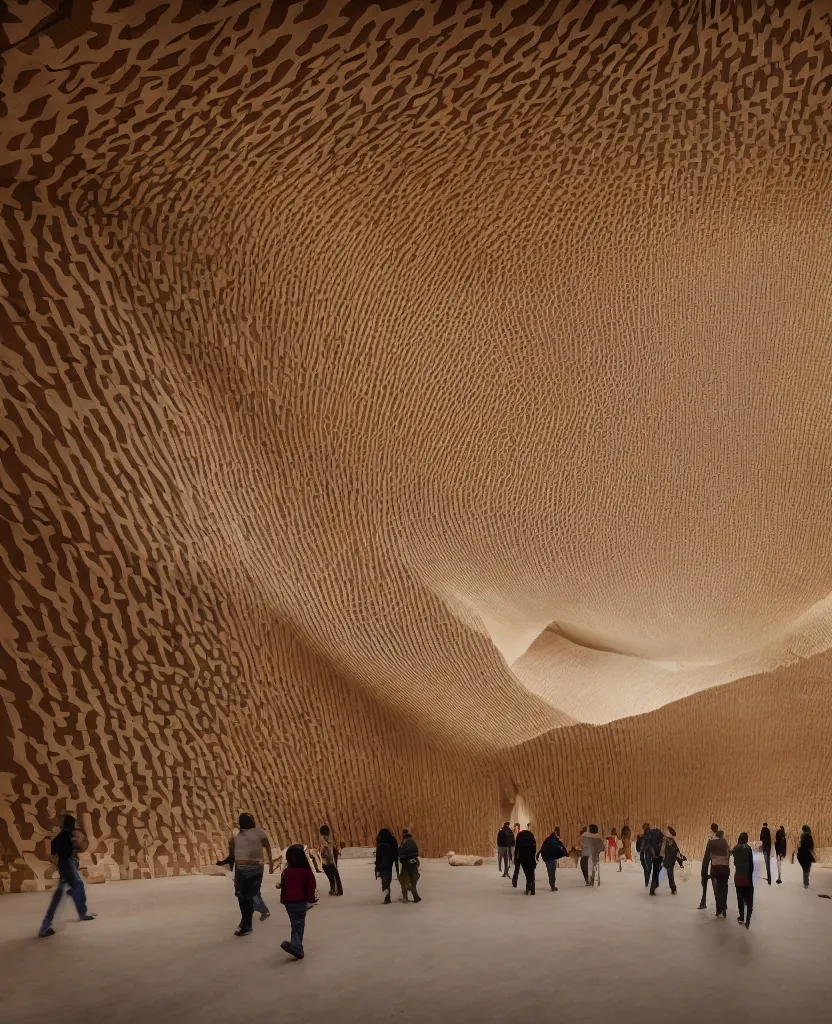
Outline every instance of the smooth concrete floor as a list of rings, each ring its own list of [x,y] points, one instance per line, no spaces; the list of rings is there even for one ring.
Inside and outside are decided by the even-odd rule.
[[[0,1018],[5,1024],[126,1022],[224,1024],[291,1022],[448,1022],[472,1024],[513,1019],[585,1024],[612,1018],[701,1023],[706,1020],[812,1024],[832,1021],[832,989],[829,954],[832,937],[832,901],[817,896],[832,891],[832,871],[815,869],[812,889],[804,891],[797,865],[787,865],[782,886],[757,883],[755,912],[749,932],[737,924],[733,885],[727,920],[715,919],[712,893],[708,911],[699,911],[698,865],[674,898],[665,886],[651,899],[637,867],[618,875],[615,865],[603,866],[601,889],[588,889],[576,869],[560,871],[559,892],[551,894],[538,871],[538,895],[529,898],[500,878],[494,861],[479,868],[452,868],[444,861],[423,861],[422,904],[383,906],[371,862],[342,862],[345,897],[327,897],[324,875],[318,878],[322,901],[307,917],[305,961],[293,962],[278,947],[288,936],[288,922],[269,877],[262,891],[273,915],[245,939],[232,936],[239,918],[230,878],[200,876],[88,886],[89,909],[100,916],[94,922],[78,923],[67,899],[58,914],[56,936],[42,941],[34,937],[48,899],[47,893],[0,895]]]

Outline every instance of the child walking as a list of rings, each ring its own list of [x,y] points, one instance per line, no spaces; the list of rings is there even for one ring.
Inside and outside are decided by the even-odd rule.
[[[281,948],[296,959],[304,958],[303,941],[306,914],[310,904],[314,904],[316,897],[316,887],[315,878],[303,848],[299,845],[291,845],[286,852],[286,860],[287,866],[282,873],[279,885],[281,893],[281,902],[285,907],[291,926],[291,939],[281,943]]]

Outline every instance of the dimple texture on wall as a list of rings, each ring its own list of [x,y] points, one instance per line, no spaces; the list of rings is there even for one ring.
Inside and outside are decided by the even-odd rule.
[[[804,810],[795,788],[823,775],[797,734],[806,686],[819,722],[829,706],[821,670],[832,641],[830,370],[832,2],[734,0],[374,3],[363,0],[35,3],[10,5],[5,21],[0,183],[4,203],[2,281],[2,694],[0,825],[6,887],[40,883],[48,873],[45,836],[57,810],[83,805],[100,852],[125,876],[188,870],[213,857],[242,803],[286,840],[331,817],[346,837],[363,842],[382,824],[414,823],[428,852],[487,848],[499,798],[524,789],[532,807],[580,817],[549,794],[552,749],[564,753],[556,785],[580,807],[590,777],[604,808],[651,806],[698,829],[684,758],[659,795],[634,767],[630,742],[711,750],[704,723],[740,716],[753,760],[773,728],[767,686],[790,696],[776,710],[794,751],[794,814]]]

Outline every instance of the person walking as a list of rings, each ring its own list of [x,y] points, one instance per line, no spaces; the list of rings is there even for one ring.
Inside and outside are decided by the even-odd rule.
[[[87,908],[85,888],[79,869],[79,854],[85,852],[88,847],[87,837],[81,828],[77,827],[76,819],[72,815],[66,814],[63,819],[61,830],[52,840],[50,846],[50,854],[57,862],[58,879],[39,930],[38,937],[49,937],[55,934],[52,924],[65,887],[73,900],[80,921],[95,920],[95,915],[89,913]]]
[[[382,889],[385,894],[383,904],[391,904],[391,888],[394,869],[398,875],[399,862],[398,855],[399,846],[391,831],[385,828],[378,833],[376,845],[375,862],[375,877],[381,881]]]
[[[787,840],[785,827],[781,824],[776,831],[774,845],[777,868],[777,884],[782,884],[781,871],[781,866],[787,855]]]
[[[651,830],[650,823],[643,823],[641,833],[637,836],[636,843],[636,848],[644,874],[645,882],[645,887],[649,887],[651,882],[653,867],[652,861],[653,859],[652,850],[646,846],[645,841],[647,835]]]
[[[702,892],[702,897],[698,909],[707,909],[707,894],[709,875],[708,869],[704,855],[703,857],[701,872]],[[715,822],[710,825],[710,832],[706,840],[706,851],[707,849],[707,844],[713,839],[717,838],[718,826]]]
[[[305,955],[303,945],[306,915],[309,908],[316,900],[316,886],[315,877],[302,845],[290,845],[286,852],[286,867],[283,871],[278,885],[281,893],[281,904],[285,907],[290,923],[290,940],[281,943],[281,948],[295,959],[303,959]]]
[[[338,867],[338,860],[339,852],[328,825],[324,824],[320,827],[320,851],[323,870],[329,882],[329,895],[343,896],[343,889]]]
[[[618,844],[618,836],[616,828],[612,828],[609,834],[606,838],[607,849],[606,852],[606,860],[609,862],[613,862],[617,860]]]
[[[559,837],[559,829],[555,828],[543,842],[537,855],[538,860],[542,859],[546,868],[551,892],[557,892],[556,877],[557,860],[568,856],[568,852]]]
[[[729,847],[722,830],[718,830],[715,837],[708,842],[703,861],[703,871],[708,870],[712,882],[716,904],[716,917],[727,917],[727,904],[728,886],[730,875]]]
[[[771,867],[770,862],[771,858],[772,840],[771,833],[767,822],[764,821],[760,834],[761,849],[763,856],[766,869],[768,886],[772,884],[771,875]]]
[[[672,895],[676,895],[677,891],[674,874],[677,863],[683,864],[685,859],[682,855],[676,839],[676,831],[672,826],[668,826],[667,833],[664,837],[661,845],[659,858],[666,873],[670,889]],[[657,875],[654,885],[658,886],[658,879]]]
[[[523,871],[525,879],[525,895],[535,895],[535,877],[537,845],[535,836],[531,830],[531,822],[517,834],[515,845],[515,856],[516,862],[515,877],[519,877],[519,869]]]
[[[508,877],[515,841],[515,836],[509,822],[507,820],[497,834],[498,861],[498,869],[502,873],[502,877]]]
[[[623,854],[626,861],[632,862],[632,832],[630,826],[625,822],[621,830],[621,840],[623,848]]]
[[[650,895],[654,896],[659,884],[660,874],[663,866],[662,849],[665,837],[660,828],[650,828],[642,839],[642,851],[647,851],[651,868]]]
[[[587,886],[594,886],[600,858],[604,850],[604,841],[599,834],[598,826],[591,823],[581,837],[581,857],[580,862],[581,870]]]
[[[402,890],[402,902],[408,902],[408,892],[412,893],[414,904],[422,901],[417,891],[417,884],[420,878],[419,865],[419,852],[417,844],[411,833],[406,829],[403,834],[402,842],[398,850],[398,856],[400,864],[400,872],[399,879]]]
[[[810,870],[815,859],[814,850],[814,841],[812,836],[810,826],[804,825],[801,830],[796,857],[803,871],[803,878],[804,888],[809,889]]]
[[[240,924],[234,934],[239,937],[251,934],[253,930],[253,916],[256,904],[259,908],[262,920],[269,916],[269,911],[262,899],[261,890],[264,868],[264,851],[268,859],[270,874],[275,869],[270,841],[264,830],[256,825],[253,817],[246,813],[239,815],[239,833],[230,840],[228,861],[234,868],[235,895],[238,899],[241,915]]]
[[[748,842],[748,835],[745,831],[738,836],[738,841],[732,852],[734,863],[734,880],[737,896],[739,916],[738,923],[748,928],[753,910],[754,884],[753,879],[753,852]]]

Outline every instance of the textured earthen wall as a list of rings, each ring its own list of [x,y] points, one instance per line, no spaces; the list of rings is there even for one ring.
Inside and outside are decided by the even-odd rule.
[[[412,820],[430,852],[482,850],[514,756],[531,801],[549,769],[534,738],[577,722],[608,723],[818,654],[832,646],[829,407],[832,235],[829,141],[832,3],[652,2],[352,2],[35,3],[8,6],[2,120],[2,508],[2,840],[16,885],[44,874],[44,832],[64,800],[97,809],[94,830],[126,873],[188,869],[200,860],[244,800],[280,833],[312,828],[323,810],[361,842],[380,824]],[[652,727],[650,718],[596,733],[564,732],[579,764],[584,738]],[[752,740],[767,725],[762,703],[748,712]]]

